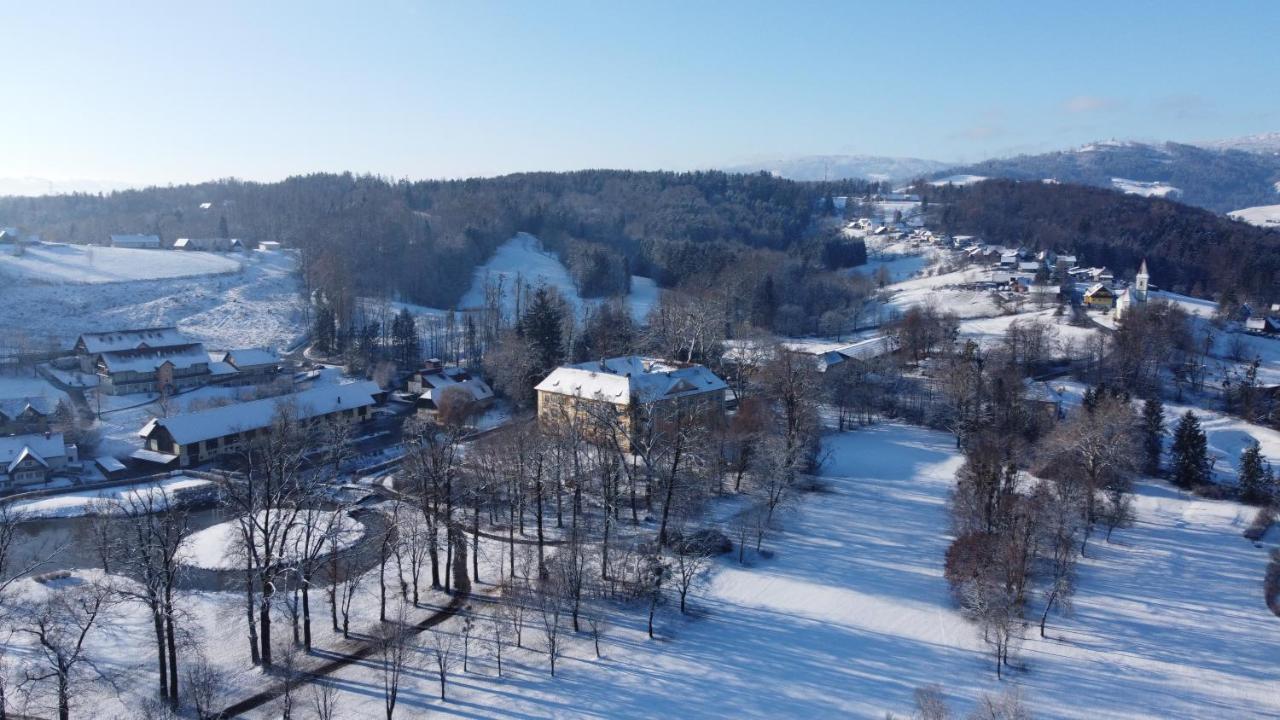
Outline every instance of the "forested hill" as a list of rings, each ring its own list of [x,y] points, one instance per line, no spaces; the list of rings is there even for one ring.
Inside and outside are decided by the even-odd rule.
[[[937,176],[970,174],[986,177],[1026,180],[1054,179],[1062,182],[1123,189],[1127,187],[1139,192],[1169,192],[1172,199],[1221,213],[1253,206],[1280,203],[1277,184],[1280,180],[1280,155],[1227,149],[1206,148],[1173,143],[1153,144],[1106,142],[1066,151],[990,160],[941,172]]]
[[[975,234],[990,242],[1016,246],[1077,251],[1089,265],[1106,265],[1120,274],[1129,274],[1146,257],[1155,283],[1173,291],[1216,297],[1226,291],[1241,299],[1280,301],[1280,232],[1262,229],[1179,203],[1084,186],[1031,181],[991,180],[963,187],[923,188],[944,231],[956,234]]]
[[[762,174],[738,175],[715,172],[681,173],[590,170],[565,173],[534,173],[455,181],[394,182],[376,177],[328,174],[294,177],[274,184],[228,181],[90,195],[0,199],[0,223],[25,227],[51,241],[102,244],[110,233],[157,233],[166,244],[179,237],[213,236],[224,233],[251,241],[278,240],[303,250],[304,271],[310,286],[326,289],[338,303],[360,294],[395,292],[407,300],[443,307],[452,306],[470,284],[473,269],[517,231],[530,231],[561,256],[585,296],[603,296],[625,291],[631,273],[653,277],[664,285],[678,284],[690,275],[723,267],[742,249],[793,251],[806,236],[824,194],[863,194],[872,186],[864,182],[799,183]]]

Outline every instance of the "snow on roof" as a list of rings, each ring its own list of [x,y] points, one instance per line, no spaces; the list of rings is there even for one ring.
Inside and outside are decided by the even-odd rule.
[[[650,402],[661,399],[727,389],[725,382],[704,366],[677,364],[658,359],[638,356],[626,356],[557,368],[535,388],[536,390],[585,398],[601,399],[616,404],[629,404],[633,402]]]
[[[85,352],[92,354],[115,351],[130,350],[145,347],[155,348],[188,345],[193,342],[172,326],[151,328],[133,329],[81,334],[77,342],[77,348],[83,346]]]
[[[303,420],[325,415],[342,410],[350,410],[375,404],[373,396],[382,392],[378,384],[369,380],[346,384],[326,386],[286,395],[231,405],[165,418],[154,418],[138,432],[139,436],[148,437],[157,428],[165,428],[176,443],[184,445],[271,426],[278,409],[292,407],[297,418]]]
[[[28,408],[41,415],[51,415],[56,409],[57,404],[55,400],[46,396],[40,395],[31,397],[6,399],[0,399],[0,417],[12,419],[17,417],[26,412]]]
[[[102,361],[106,366],[108,371],[113,373],[130,371],[137,372],[152,372],[167,362],[172,364],[175,369],[187,369],[196,365],[209,363],[209,357],[201,344],[193,343],[185,346],[153,348],[102,353]]]
[[[1096,283],[1089,287],[1084,294],[1087,297],[1095,294],[1102,293],[1112,294],[1111,290],[1107,286],[1102,283]]]
[[[6,472],[10,472],[15,465],[28,455],[32,455],[43,464],[48,466],[44,458],[64,456],[67,452],[62,433],[56,432],[46,434],[42,433],[12,436],[8,437],[0,437],[0,464],[6,468]]]
[[[124,234],[116,235],[114,234],[110,236],[111,245],[117,247],[160,247],[160,238],[155,235],[146,235]]]
[[[245,348],[221,351],[219,361],[226,362],[240,369],[247,367],[278,364],[281,360],[274,350],[267,348]]]
[[[428,387],[421,396],[434,402],[440,398],[443,392],[455,388],[463,390],[471,394],[473,400],[480,401],[491,399],[493,395],[492,389],[478,377],[470,377],[460,380],[447,371],[422,372],[422,383]]]
[[[115,458],[111,456],[103,456],[95,458],[95,463],[106,472],[118,472],[126,469],[125,465]]]
[[[894,352],[897,348],[897,342],[893,337],[885,335],[871,338],[850,344],[835,351],[845,358],[864,360],[882,356]]]

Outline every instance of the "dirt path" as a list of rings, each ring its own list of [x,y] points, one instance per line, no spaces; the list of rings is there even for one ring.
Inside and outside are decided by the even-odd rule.
[[[467,551],[464,543],[455,555],[453,568],[455,592],[448,604],[412,626],[410,634],[416,636],[456,615],[465,605],[471,596],[471,583],[467,571]],[[316,667],[302,672],[294,682],[295,686],[328,676],[350,665],[368,658],[377,652],[379,646],[376,639],[371,638],[364,641],[353,651],[342,653],[326,653],[335,656]],[[279,680],[267,688],[249,697],[227,706],[217,717],[234,718],[270,703],[285,694],[286,680]]]

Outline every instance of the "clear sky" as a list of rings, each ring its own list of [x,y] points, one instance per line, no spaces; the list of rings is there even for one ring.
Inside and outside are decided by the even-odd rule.
[[[181,182],[231,176],[268,180],[309,171],[348,170],[411,178],[486,175],[519,170],[606,167],[687,169],[798,154],[876,154],[963,161],[1067,147],[1098,139],[1199,140],[1280,130],[1280,2],[1079,2],[854,2],[604,2],[238,2],[48,2],[4,0],[0,4],[0,177],[85,178],[141,183]]]

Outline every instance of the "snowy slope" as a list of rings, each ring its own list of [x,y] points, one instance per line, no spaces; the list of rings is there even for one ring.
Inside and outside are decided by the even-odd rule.
[[[1280,228],[1280,205],[1268,205],[1241,209],[1228,213],[1229,217],[1262,227],[1273,228]],[[1280,183],[1277,188],[1280,189]]]
[[[33,339],[50,339],[68,348],[78,334],[89,331],[174,324],[189,335],[207,343],[211,349],[262,346],[287,348],[303,333],[301,305],[292,254],[252,252],[245,255],[242,269],[229,273],[195,277],[67,284],[27,278],[11,282],[0,282],[0,327],[20,327]],[[187,257],[198,255],[238,265],[238,261],[197,253],[178,253],[138,250],[145,256]],[[155,266],[134,272],[135,276],[155,275]],[[94,248],[95,256],[110,248]]]
[[[555,255],[543,249],[539,239],[529,233],[520,233],[498,248],[493,257],[475,270],[471,286],[461,299],[458,306],[462,310],[483,308],[486,288],[490,283],[500,283],[503,290],[503,310],[508,316],[514,313],[516,302],[515,289],[518,280],[525,288],[535,288],[540,285],[555,288],[580,315],[596,301],[581,298],[568,271]],[[632,275],[631,291],[626,301],[637,321],[642,321],[657,302],[660,290],[652,279]],[[421,312],[437,313],[444,311],[416,308]]]
[[[104,283],[186,277],[234,272],[240,269],[240,262],[227,255],[202,252],[178,252],[166,250],[148,250],[80,245],[38,244],[27,246],[22,256],[0,251],[0,277],[60,283]]]
[[[954,608],[941,568],[948,541],[946,502],[959,461],[952,436],[892,423],[827,438],[826,492],[805,497],[771,546],[774,559],[743,568],[731,559],[718,560],[708,586],[694,597],[695,615],[682,619],[672,607],[660,612],[657,641],[646,638],[639,607],[615,619],[602,640],[603,659],[596,659],[588,635],[565,635],[566,649],[555,678],[549,677],[537,632],[527,642],[534,650],[505,651],[501,681],[489,656],[451,679],[449,702],[441,702],[429,664],[401,689],[399,714],[518,718],[797,718],[910,716],[914,688],[939,683],[959,716],[965,718],[980,695],[1016,686],[1039,718],[1274,717],[1280,710],[1280,697],[1273,691],[1280,674],[1271,658],[1278,626],[1261,601],[1260,585],[1267,554],[1239,537],[1253,512],[1235,503],[1192,499],[1155,482],[1139,483],[1136,494],[1137,525],[1116,535],[1112,544],[1096,538],[1082,563],[1073,616],[1050,616],[1047,640],[1031,629],[1008,680],[998,682],[979,634]],[[335,679],[343,715],[374,718],[383,708],[377,669],[369,664],[343,669]]]
[[[723,169],[729,172],[743,172],[750,173],[763,171],[794,180],[832,180],[846,178],[856,178],[877,181],[902,181],[936,173],[948,167],[948,163],[912,158],[904,158],[858,155],[817,155],[789,158],[782,158],[735,165]]]
[[[961,174],[959,175],[954,175],[932,181],[928,184],[936,186],[948,185],[963,186],[973,184],[988,179],[984,176],[969,174]]]
[[[1166,183],[1158,181],[1151,182],[1132,180],[1121,178],[1112,178],[1111,182],[1114,188],[1126,193],[1147,197],[1176,198],[1181,194],[1181,190]]]

